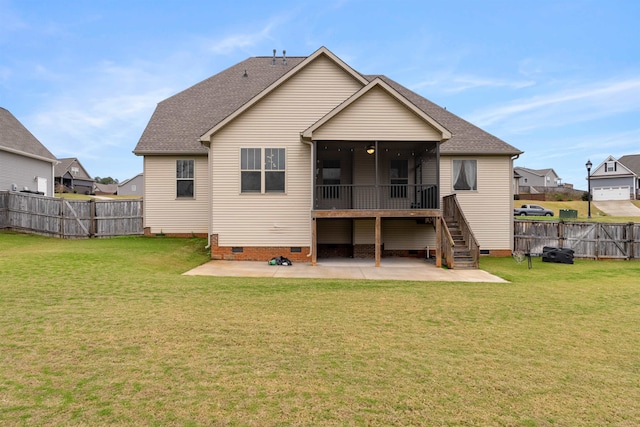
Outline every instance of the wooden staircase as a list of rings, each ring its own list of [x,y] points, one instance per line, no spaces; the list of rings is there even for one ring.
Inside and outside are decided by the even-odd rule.
[[[455,245],[453,249],[453,263],[456,269],[476,269],[477,267],[468,244],[458,221],[452,217],[445,217],[445,221]]]
[[[477,241],[466,219],[458,202],[455,194],[443,197],[443,216],[442,220],[443,238],[441,238],[443,259],[448,268],[457,269],[475,269],[479,268],[479,259],[480,249]]]

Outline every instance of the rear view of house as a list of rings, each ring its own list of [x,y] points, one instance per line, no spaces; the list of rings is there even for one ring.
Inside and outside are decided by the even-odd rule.
[[[372,257],[378,266],[381,257],[439,255],[444,246],[469,247],[476,253],[510,254],[512,246],[512,201],[513,157],[522,152],[384,76],[360,74],[324,47],[307,57],[268,56],[250,58],[159,103],[134,152],[144,157],[145,232],[209,236],[212,258],[266,260],[277,255],[314,262],[319,257]],[[460,228],[467,239],[455,245],[451,230]]]
[[[0,106],[0,191],[25,191],[39,193],[48,196],[53,196],[54,188],[54,166],[57,162],[56,157],[7,110]]]

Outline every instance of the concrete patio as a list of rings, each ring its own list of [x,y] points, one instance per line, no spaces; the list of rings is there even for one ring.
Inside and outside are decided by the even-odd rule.
[[[505,283],[508,282],[483,270],[450,270],[436,267],[432,261],[412,258],[383,258],[380,267],[376,267],[373,259],[329,259],[319,260],[314,268],[310,263],[295,263],[291,266],[278,266],[270,265],[266,262],[213,260],[188,271],[184,275],[217,276],[224,277],[260,277],[283,278],[319,278],[406,281],[441,281],[464,282],[486,282]]]

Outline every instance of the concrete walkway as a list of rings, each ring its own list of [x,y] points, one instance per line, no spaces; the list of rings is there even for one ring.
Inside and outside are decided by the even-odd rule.
[[[619,200],[621,201],[592,201],[593,205],[610,216],[636,216],[640,217],[640,209],[633,204],[629,201]]]
[[[433,262],[411,258],[383,258],[380,267],[375,267],[374,260],[360,259],[341,259],[319,260],[315,268],[309,263],[295,263],[291,266],[277,266],[269,265],[265,262],[241,261],[226,261],[216,260],[208,262],[185,273],[185,275],[196,275],[230,277],[260,277],[283,278],[319,278],[378,280],[405,281],[444,281],[467,282],[487,282],[506,283],[508,282],[483,270],[450,270],[435,267]]]

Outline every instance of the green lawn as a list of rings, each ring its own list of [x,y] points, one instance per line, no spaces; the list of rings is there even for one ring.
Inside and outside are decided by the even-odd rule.
[[[594,203],[591,204],[591,214],[592,218],[588,220],[588,202],[579,200],[567,201],[539,201],[522,199],[513,201],[514,208],[522,206],[524,204],[535,204],[543,206],[554,211],[555,217],[514,217],[517,219],[530,219],[559,220],[560,209],[571,209],[577,211],[578,219],[563,219],[568,222],[571,221],[609,223],[617,223],[640,222],[640,217],[618,217],[609,216],[595,207]],[[634,200],[631,202],[640,208],[640,201]]]
[[[577,259],[575,265],[549,264],[534,258],[532,270],[510,258],[481,258],[482,267],[512,283],[373,282],[365,281],[197,277],[180,274],[207,260],[204,240],[136,237],[71,241],[0,232],[0,425],[305,426],[327,425],[548,426],[633,426],[640,420],[640,261],[597,262]]]

